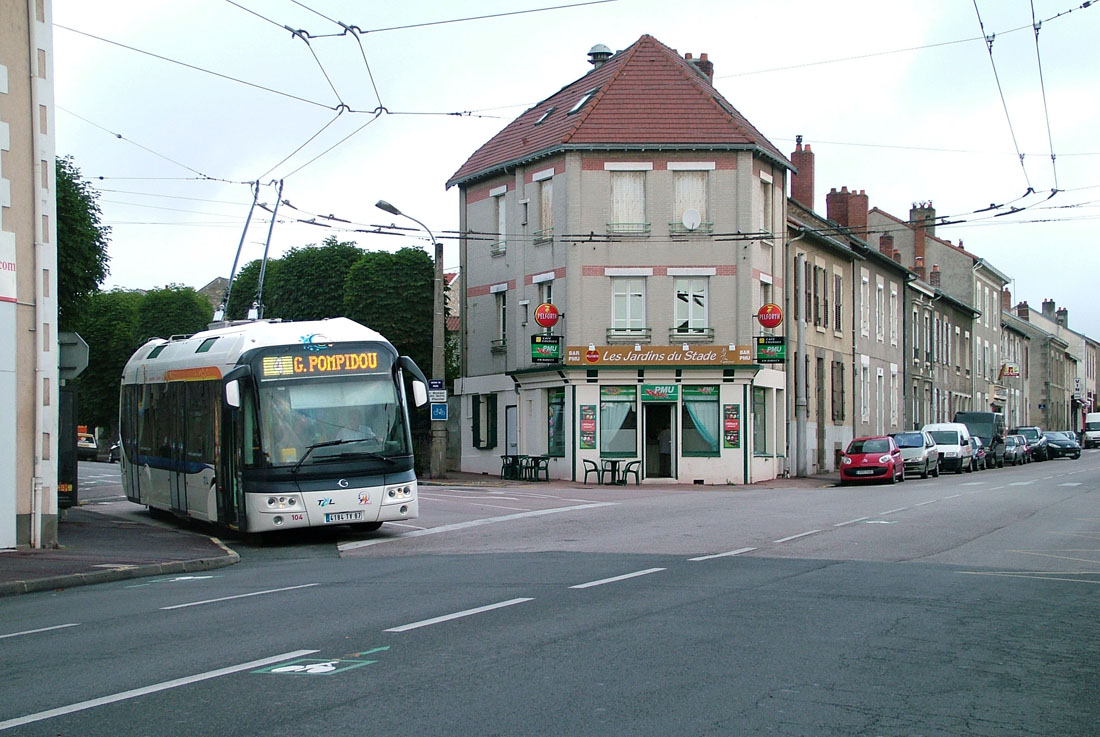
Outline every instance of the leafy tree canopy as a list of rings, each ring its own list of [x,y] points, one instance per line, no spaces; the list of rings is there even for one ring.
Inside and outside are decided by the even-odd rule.
[[[84,372],[70,384],[77,388],[79,421],[90,426],[110,428],[112,439],[118,431],[119,385],[124,365],[140,344],[136,337],[139,308],[144,297],[140,291],[113,290],[106,292],[97,292],[90,295],[84,307],[74,320],[73,329],[81,335],[89,345],[89,362]]]
[[[322,245],[290,249],[281,259],[277,272],[266,280],[271,288],[266,316],[279,317],[285,320],[310,320],[342,316],[345,308],[344,289],[345,279],[352,266],[365,254],[352,242],[339,242],[331,235]]]
[[[191,334],[204,330],[212,319],[213,310],[208,299],[192,288],[175,284],[147,292],[140,304],[135,337],[141,343],[153,337],[168,338],[172,335]]]
[[[97,201],[99,194],[81,175],[71,157],[55,159],[56,186],[58,285],[57,294],[59,330],[70,330],[82,307],[91,294],[95,293],[107,275],[109,258],[106,252],[110,228],[101,224],[101,211]]]

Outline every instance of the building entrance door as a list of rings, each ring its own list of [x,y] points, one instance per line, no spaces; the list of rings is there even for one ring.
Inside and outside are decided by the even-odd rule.
[[[643,466],[646,478],[673,478],[676,474],[676,455],[673,451],[676,446],[673,419],[674,404],[658,403],[643,403],[643,423],[644,451]]]

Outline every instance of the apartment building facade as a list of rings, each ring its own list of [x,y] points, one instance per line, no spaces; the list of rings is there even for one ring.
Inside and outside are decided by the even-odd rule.
[[[1007,427],[1029,426],[1033,424],[1030,417],[1031,397],[1031,387],[1030,383],[1031,337],[1026,325],[1011,310],[1011,299],[1008,290],[1004,290],[1005,302],[1001,316],[1002,324],[1002,360],[1000,384],[1005,386],[1008,397],[1004,413]]]
[[[501,455],[548,455],[550,477],[581,479],[588,463],[639,460],[641,478],[706,483],[745,483],[777,476],[786,466],[786,377],[781,344],[786,324],[774,325],[774,316],[784,300],[783,246],[786,180],[791,163],[712,87],[713,66],[706,56],[682,55],[647,35],[617,54],[599,45],[588,56],[593,68],[521,115],[470,156],[447,184],[459,187],[463,286],[461,314],[462,376],[455,389],[461,404],[461,470],[496,474],[502,467]]]

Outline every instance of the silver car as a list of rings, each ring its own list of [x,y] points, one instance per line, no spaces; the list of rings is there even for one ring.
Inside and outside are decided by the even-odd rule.
[[[893,436],[902,454],[906,475],[918,473],[924,478],[939,476],[939,456],[935,441],[927,431],[912,431],[893,434]]]

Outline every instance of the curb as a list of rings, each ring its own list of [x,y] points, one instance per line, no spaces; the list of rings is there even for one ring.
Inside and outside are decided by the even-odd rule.
[[[159,575],[198,572],[220,568],[235,564],[240,561],[240,555],[227,547],[216,538],[209,538],[225,551],[227,555],[196,559],[130,566],[121,566],[100,571],[72,574],[65,574],[41,578],[0,583],[0,596],[15,595],[52,590]]]

